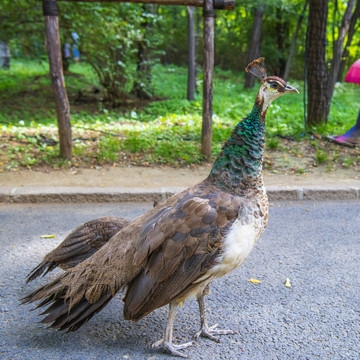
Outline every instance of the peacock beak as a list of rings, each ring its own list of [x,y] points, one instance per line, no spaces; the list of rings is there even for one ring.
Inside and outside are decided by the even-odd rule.
[[[287,84],[285,88],[286,93],[287,92],[291,92],[299,94],[299,91],[295,88]]]

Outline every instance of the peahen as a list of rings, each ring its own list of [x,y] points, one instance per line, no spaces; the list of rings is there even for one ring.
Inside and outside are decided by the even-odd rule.
[[[108,304],[119,290],[126,289],[123,314],[126,320],[138,321],[159,307],[169,304],[168,322],[162,339],[154,343],[151,347],[179,356],[187,357],[181,350],[190,346],[192,342],[177,345],[172,343],[173,325],[177,308],[185,299],[196,296],[199,304],[201,327],[194,337],[203,336],[219,342],[217,335],[235,333],[230,330],[219,330],[207,324],[204,297],[208,294],[210,281],[224,275],[241,265],[266,227],[268,216],[268,203],[262,176],[262,163],[265,140],[265,116],[270,103],[280,95],[299,92],[279,77],[266,75],[263,57],[249,64],[246,70],[259,78],[262,82],[251,113],[235,127],[216,160],[208,177],[201,182],[171,197],[137,219],[126,224],[90,257],[69,269],[53,281],[25,297],[22,303],[30,303],[40,300],[38,307],[49,305],[42,314],[47,316],[41,322],[50,324],[53,329],[75,331]]]

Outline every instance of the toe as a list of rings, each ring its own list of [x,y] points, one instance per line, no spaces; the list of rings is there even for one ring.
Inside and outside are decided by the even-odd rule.
[[[234,334],[238,333],[232,330],[217,330],[218,324],[217,324],[210,327],[204,327],[199,330],[194,336],[194,340],[200,337],[204,337],[216,342],[220,343],[222,341],[217,337],[214,335],[221,335]]]
[[[189,356],[177,350],[181,350],[193,345],[193,342],[190,342],[177,345],[161,340],[152,344],[152,348],[160,351],[168,353],[172,355],[181,357],[185,358],[189,358]]]

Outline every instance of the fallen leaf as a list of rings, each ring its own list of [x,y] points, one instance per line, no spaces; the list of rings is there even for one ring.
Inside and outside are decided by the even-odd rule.
[[[289,278],[286,278],[285,285],[286,287],[291,288],[291,283]]]
[[[261,283],[261,281],[257,279],[248,279],[249,282],[256,284]]]
[[[47,235],[40,235],[41,238],[55,238],[55,235],[45,234]]]

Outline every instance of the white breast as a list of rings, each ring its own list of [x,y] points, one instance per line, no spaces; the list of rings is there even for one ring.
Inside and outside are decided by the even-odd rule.
[[[244,223],[241,219],[237,219],[233,224],[229,232],[224,240],[224,245],[222,255],[219,260],[219,264],[213,267],[211,271],[214,277],[220,277],[231,271],[242,264],[246,257],[249,255],[257,240],[263,231],[263,218],[259,218],[252,221]]]

